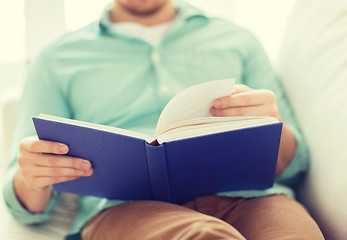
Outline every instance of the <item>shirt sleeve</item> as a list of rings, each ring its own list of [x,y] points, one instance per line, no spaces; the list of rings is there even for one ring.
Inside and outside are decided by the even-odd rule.
[[[46,209],[42,213],[34,214],[26,210],[17,199],[13,186],[13,179],[18,167],[16,159],[17,159],[17,151],[19,143],[25,137],[36,135],[36,133],[32,121],[32,117],[36,116],[40,113],[52,114],[58,116],[69,117],[70,113],[66,97],[59,84],[54,77],[51,70],[53,62],[50,52],[46,50],[38,56],[35,62],[31,65],[25,84],[17,115],[15,131],[13,137],[12,147],[10,153],[11,162],[5,174],[3,184],[3,198],[10,212],[19,223],[26,224],[31,224],[44,222],[48,220],[54,205],[59,199],[59,193],[53,191],[51,200]]]
[[[40,223],[44,222],[48,220],[55,204],[60,200],[60,193],[56,192],[57,191],[52,191],[52,197],[48,205],[45,210],[41,213],[32,213],[26,210],[19,201],[16,196],[13,186],[13,178],[15,174],[17,169],[13,167],[9,169],[6,175],[5,184],[3,190],[3,194],[6,205],[13,217],[21,224],[33,224]]]
[[[279,111],[286,124],[291,130],[296,140],[296,151],[291,161],[283,172],[276,178],[276,182],[292,187],[296,185],[302,176],[307,171],[309,164],[309,158],[308,149],[305,141],[297,122],[292,109],[279,78],[272,67],[268,58],[263,48],[257,39],[251,34],[247,32],[247,36],[244,42],[246,44],[245,48],[244,71],[242,82],[252,88],[259,89],[269,89],[275,93]]]

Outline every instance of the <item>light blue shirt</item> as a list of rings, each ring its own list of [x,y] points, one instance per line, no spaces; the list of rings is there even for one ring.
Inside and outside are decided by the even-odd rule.
[[[4,186],[4,197],[10,211],[18,221],[25,224],[39,223],[47,220],[54,205],[59,199],[60,193],[54,192],[51,202],[45,211],[39,214],[31,214],[22,207],[16,198],[13,188],[12,179],[17,168],[16,157],[18,143],[23,137],[36,135],[31,118],[41,113],[119,127],[136,131],[153,136],[157,120],[163,108],[174,95],[181,90],[198,83],[217,79],[236,78],[238,83],[243,83],[254,89],[265,88],[272,90],[276,95],[280,112],[295,136],[297,143],[295,156],[284,172],[277,178],[274,187],[263,191],[246,191],[219,193],[224,196],[256,197],[279,193],[294,197],[291,188],[308,168],[308,154],[306,146],[280,82],[263,49],[255,37],[246,30],[224,20],[207,16],[187,3],[177,3],[178,14],[171,24],[166,35],[161,43],[155,47],[140,39],[119,34],[115,32],[106,9],[99,21],[92,23],[78,31],[67,34],[46,48],[33,63],[28,75],[20,107],[12,154],[13,161],[6,175]],[[70,233],[78,233],[85,223],[103,209],[123,202],[84,196],[80,198],[80,207]]]

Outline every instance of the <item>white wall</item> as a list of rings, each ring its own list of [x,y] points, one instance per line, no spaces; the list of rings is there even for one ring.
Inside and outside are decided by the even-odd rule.
[[[234,22],[251,30],[260,40],[267,52],[273,64],[276,64],[280,45],[289,17],[295,4],[296,0],[261,0],[263,1],[255,0],[233,0],[233,6],[232,17]]]
[[[29,60],[33,59],[42,48],[66,32],[66,27],[64,11],[64,1],[60,0],[25,0],[24,10],[25,20],[25,39],[24,37],[26,52],[26,56]]]

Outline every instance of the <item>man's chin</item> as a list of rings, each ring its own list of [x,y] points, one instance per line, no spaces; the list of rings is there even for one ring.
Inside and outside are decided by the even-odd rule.
[[[123,8],[127,10],[130,13],[134,15],[143,16],[149,16],[154,14],[158,12],[167,2],[168,1],[163,0],[156,3],[151,4],[153,5],[148,6],[148,2],[147,4],[146,1],[140,1],[135,1],[135,3],[133,4],[127,4],[125,3],[121,4]]]
[[[160,8],[144,10],[145,9],[139,9],[127,8],[125,9],[133,15],[142,16],[150,16],[158,12]]]

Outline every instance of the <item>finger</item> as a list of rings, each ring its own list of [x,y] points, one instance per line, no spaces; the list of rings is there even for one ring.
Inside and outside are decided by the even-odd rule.
[[[243,84],[236,84],[233,86],[232,93],[233,94],[234,94],[242,92],[247,92],[252,90],[251,88]]]
[[[49,141],[43,140],[41,140],[36,137],[29,137],[21,141],[20,146],[20,150],[23,151],[28,151],[34,153],[43,153],[62,154],[66,154],[69,150],[68,146],[66,144]]]
[[[36,177],[63,177],[70,176],[75,177],[86,176],[90,176],[94,173],[92,168],[88,170],[82,170],[71,168],[65,168],[55,167],[51,168],[49,167],[35,166],[37,167],[33,167],[22,169],[21,170],[23,175],[26,176],[30,175]]]
[[[265,100],[263,95],[256,94],[256,93],[252,91],[253,92],[244,92],[229,96],[222,97],[217,99],[213,101],[213,107],[217,108],[218,109],[223,109],[233,107],[254,106],[264,104]]]
[[[73,168],[74,169],[89,170],[92,166],[90,162],[86,160],[79,158],[71,157],[63,155],[43,154],[37,154],[39,155],[35,155],[35,158],[33,164],[38,166],[55,167]]]
[[[254,90],[246,92],[242,92],[228,96],[216,99],[213,103],[213,107],[220,109],[222,109],[232,107],[236,107],[255,106],[265,104],[274,104],[276,103],[276,99],[275,94],[271,91],[265,89],[262,89],[258,90]]]
[[[53,184],[70,181],[74,180],[79,178],[80,177],[72,176],[66,176],[64,177],[35,177],[34,182],[34,184],[32,184],[32,187],[39,188],[41,188],[49,186]]]
[[[222,109],[211,108],[210,111],[213,116],[223,117],[234,116],[267,116],[276,117],[278,116],[278,112],[277,107],[273,106],[259,105],[255,106],[237,107]]]

